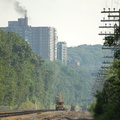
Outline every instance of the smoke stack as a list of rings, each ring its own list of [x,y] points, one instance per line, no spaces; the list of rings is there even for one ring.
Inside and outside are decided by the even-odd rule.
[[[24,17],[27,18],[27,10],[25,10],[25,13]]]

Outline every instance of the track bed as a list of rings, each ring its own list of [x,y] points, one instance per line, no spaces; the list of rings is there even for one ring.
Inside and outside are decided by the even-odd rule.
[[[47,111],[49,110],[45,111],[40,110],[38,111],[37,111],[33,113],[18,115],[6,117],[0,117],[0,120],[94,120],[90,113],[86,111],[77,111],[79,112],[73,111],[59,111],[51,110]]]

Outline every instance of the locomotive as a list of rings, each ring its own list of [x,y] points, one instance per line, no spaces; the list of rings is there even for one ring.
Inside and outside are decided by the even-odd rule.
[[[58,96],[57,98],[56,96],[56,102],[55,109],[58,110],[65,110],[65,105],[62,99],[62,95],[61,92]]]

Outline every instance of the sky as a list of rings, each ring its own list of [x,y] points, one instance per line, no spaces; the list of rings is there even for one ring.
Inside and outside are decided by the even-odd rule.
[[[103,39],[104,38],[97,34],[99,34],[101,30],[99,27],[101,23],[100,20],[102,20],[104,16],[101,12],[104,8],[108,9],[109,8],[114,9],[112,8],[116,8],[116,10],[118,10],[120,6],[120,0],[0,0],[0,26],[4,26],[4,27],[8,26],[8,21],[16,21],[23,16],[20,12],[16,10],[15,5],[16,2],[19,3],[18,6],[25,10],[26,8],[29,21],[29,25],[34,26],[44,26],[55,27],[57,31],[58,41],[62,41],[66,42],[68,47],[81,45],[84,44],[92,45],[97,44],[103,44]]]

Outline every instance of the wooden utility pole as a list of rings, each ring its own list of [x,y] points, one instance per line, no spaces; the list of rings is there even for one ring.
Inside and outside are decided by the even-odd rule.
[[[105,7],[104,9],[101,13],[107,14],[107,19],[104,18],[104,19],[100,21],[105,23],[105,25],[103,26],[98,27],[101,28],[105,28],[106,29],[107,27],[107,30],[109,29],[110,31],[112,29],[112,34],[111,31],[106,32],[108,31],[106,31],[103,33],[102,32],[98,35],[104,35],[106,38],[106,36],[110,36],[114,38],[115,40],[114,39],[114,44],[109,47],[105,48],[107,47],[103,47],[103,49],[110,49],[114,51],[114,54],[119,48],[120,50],[120,8],[117,12],[115,9],[115,7],[112,11],[110,8],[107,10],[105,10]],[[111,39],[107,39],[110,40],[107,42],[110,42]],[[118,36],[116,39],[116,34]],[[109,26],[108,24],[109,22]]]
[[[106,40],[107,43],[111,43],[109,42],[113,43],[109,46],[110,45],[106,45],[104,44],[102,48],[103,49],[109,50],[110,49],[113,53],[113,55],[106,55],[103,57],[107,60],[103,61],[103,64],[101,68],[97,74],[95,85],[93,87],[94,90],[95,88],[94,93],[96,89],[97,90],[102,90],[102,87],[104,83],[104,81],[106,77],[106,72],[110,67],[110,65],[111,67],[110,62],[114,60],[114,54],[119,48],[120,50],[120,8],[119,10],[115,10],[115,7],[112,11],[109,7],[106,11],[105,7],[102,12],[101,10],[101,13],[104,13],[105,17],[100,21],[104,24],[103,25],[98,27],[103,29],[102,30],[104,29],[104,32],[101,31],[99,34],[99,35],[103,35],[104,37],[103,41],[104,40]],[[116,39],[116,35],[118,36]],[[106,38],[108,37],[108,39],[104,39]]]

